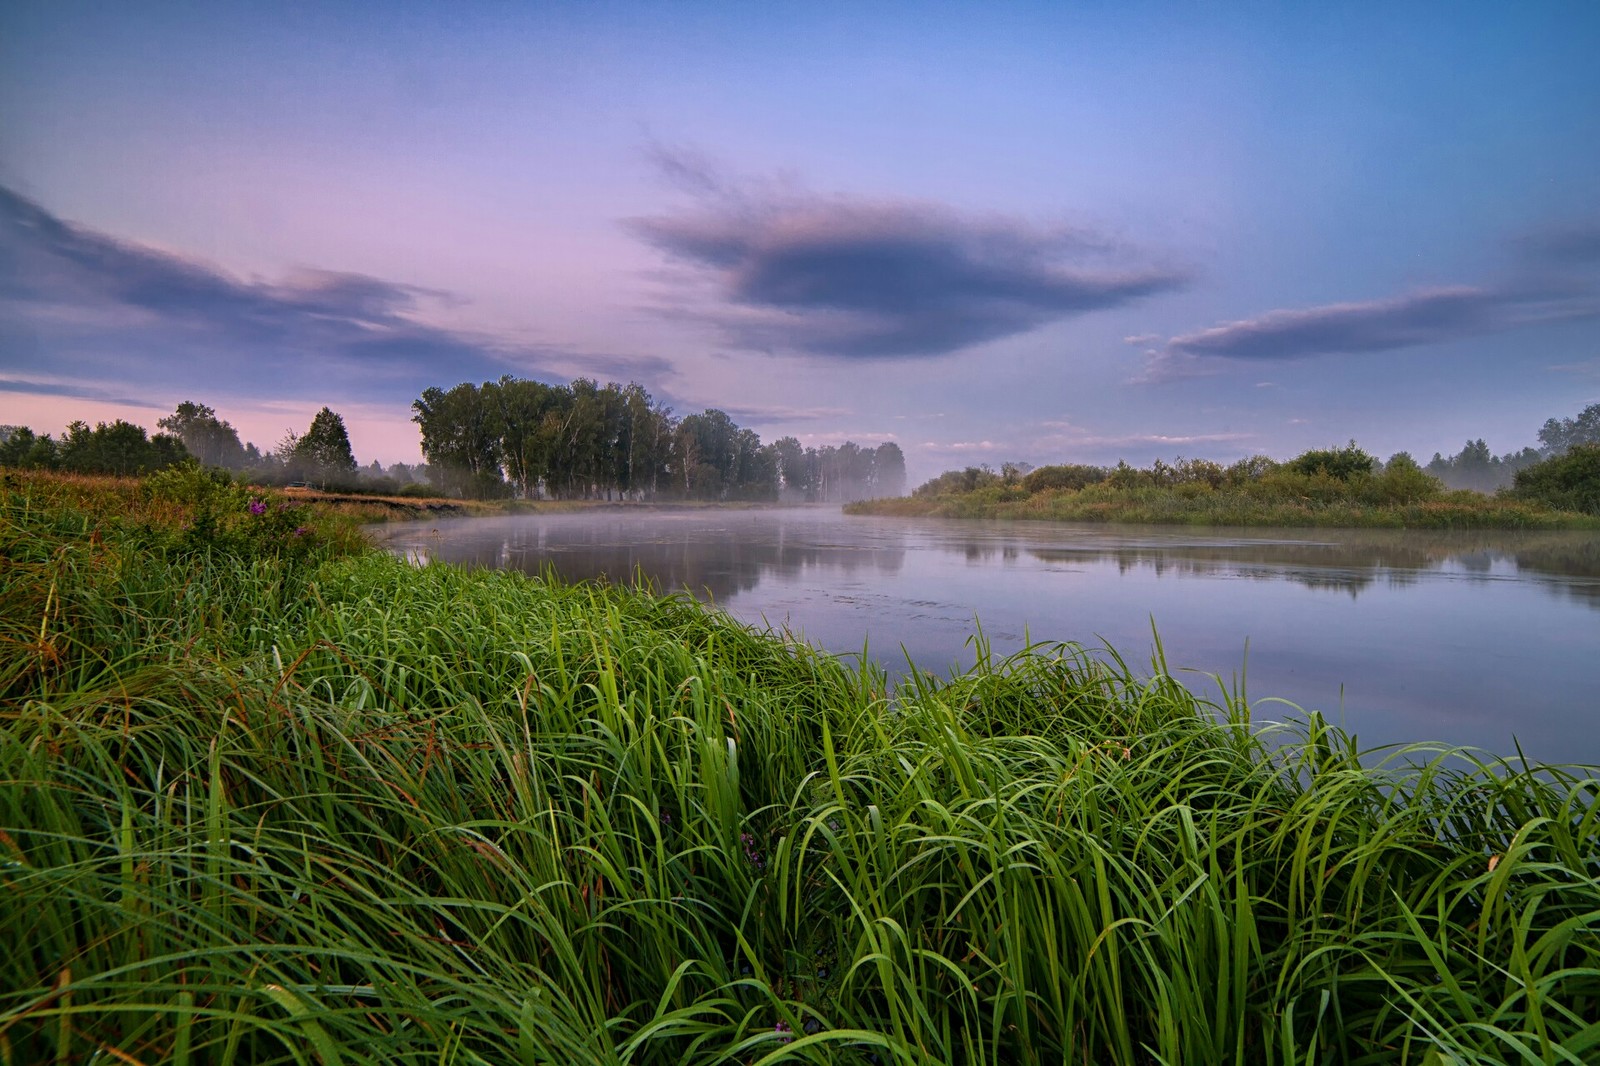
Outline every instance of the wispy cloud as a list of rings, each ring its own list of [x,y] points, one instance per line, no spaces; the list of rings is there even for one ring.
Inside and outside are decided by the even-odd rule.
[[[1600,316],[1600,293],[1578,268],[1600,263],[1600,227],[1583,225],[1547,231],[1515,242],[1524,256],[1508,280],[1488,285],[1463,285],[1422,289],[1383,299],[1276,310],[1169,338],[1165,344],[1144,349],[1149,361],[1137,381],[1156,381],[1191,376],[1213,370],[1207,361],[1215,359],[1266,362],[1392,351],[1447,343],[1547,323]],[[1151,341],[1146,335],[1126,339],[1142,346]]]
[[[927,441],[920,445],[925,452],[935,455],[958,455],[976,453],[993,453],[1003,446],[989,440],[974,441],[940,442]]]
[[[0,186],[0,307],[4,307],[11,368],[161,389],[268,391],[281,396],[346,396],[404,402],[427,386],[498,377],[505,373],[550,377],[575,365],[590,373],[629,370],[646,375],[665,373],[665,362],[581,354],[435,326],[426,321],[428,310],[460,303],[452,294],[362,274],[303,268],[278,281],[239,278],[211,264],[124,240],[62,220],[32,201]],[[47,379],[38,379],[34,391],[49,388]],[[54,394],[73,395],[64,384]]]
[[[1507,295],[1478,288],[1458,287],[1423,291],[1388,300],[1336,304],[1297,310],[1280,310],[1172,338],[1167,345],[1168,351],[1191,356],[1223,356],[1242,359],[1279,360],[1326,354],[1382,351],[1456,339],[1496,328],[1506,328]]]
[[[92,400],[126,406],[166,411],[167,405],[154,403],[135,397],[124,395],[118,390],[48,379],[32,379],[12,377],[0,377],[0,392],[66,397]]]
[[[740,421],[777,422],[816,421],[834,419],[854,414],[853,409],[841,407],[801,407],[785,405],[735,405],[724,404],[719,407],[732,417]]]
[[[687,281],[708,290],[697,306],[685,308],[680,291],[662,313],[717,325],[732,344],[747,349],[859,358],[934,356],[1024,332],[1069,316],[1115,307],[1188,284],[1186,270],[1140,262],[1106,235],[1075,227],[1035,225],[1015,218],[966,214],[935,203],[807,194],[784,182],[745,186],[721,180],[702,158],[655,148],[656,165],[676,186],[697,193],[697,206],[679,213],[627,220],[628,230],[687,268]]]

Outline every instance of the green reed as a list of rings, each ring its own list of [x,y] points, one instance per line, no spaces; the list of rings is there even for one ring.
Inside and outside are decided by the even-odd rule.
[[[1600,1048],[1600,781],[1593,768],[1533,767],[1435,747],[1364,753],[1315,715],[1288,729],[1254,723],[1243,692],[1196,697],[1155,661],[1146,671],[1075,645],[1041,645],[999,660],[978,640],[972,669],[945,679],[917,673],[894,689],[879,670],[743,627],[680,596],[403,562],[355,550],[332,528],[296,555],[274,541],[194,544],[192,512],[113,494],[97,501],[36,481],[6,488],[0,526],[0,938],[0,1062],[268,1062],[839,1063],[1587,1062]]]

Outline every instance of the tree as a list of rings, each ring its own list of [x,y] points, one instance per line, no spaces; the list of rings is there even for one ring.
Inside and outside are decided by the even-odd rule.
[[[208,406],[190,401],[181,402],[172,415],[159,419],[157,424],[180,439],[189,453],[204,465],[240,469],[247,465],[246,449],[241,443],[236,430],[227,422],[218,419],[214,410]]]
[[[1538,435],[1546,455],[1559,455],[1578,444],[1600,444],[1600,403],[1588,405],[1576,418],[1562,419],[1549,418]]]
[[[792,499],[802,500],[807,499],[811,484],[811,477],[806,461],[806,453],[797,438],[787,435],[772,444],[774,452],[781,493]]]
[[[56,449],[60,467],[72,472],[134,476],[159,470],[189,458],[180,440],[170,434],[157,434],[150,439],[143,427],[119,419],[109,424],[99,422],[92,431],[82,420],[72,422]]]
[[[48,433],[36,437],[29,427],[7,427],[10,431],[0,445],[0,466],[31,469],[54,469],[60,465],[59,443]]]
[[[348,477],[355,472],[357,466],[342,417],[324,405],[314,417],[306,433],[296,439],[293,449],[293,456],[322,487]]]
[[[469,383],[463,383],[447,391],[431,386],[412,406],[415,413],[412,420],[419,425],[422,435],[422,450],[430,469],[430,479],[438,490],[449,495],[499,496],[503,484],[500,461],[499,418],[482,389]]]

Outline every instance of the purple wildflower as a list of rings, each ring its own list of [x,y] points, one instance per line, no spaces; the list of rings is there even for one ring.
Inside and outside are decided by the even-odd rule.
[[[249,502],[248,507],[250,514],[258,516],[264,514],[267,509],[267,505],[265,501],[257,498],[252,498]]]
[[[293,535],[297,537],[303,536],[309,534],[311,531],[310,527],[300,526],[293,531]]]
[[[741,833],[740,840],[743,845],[746,859],[756,870],[764,870],[765,863],[761,853],[755,846],[755,838],[750,833]]]
[[[780,1042],[787,1043],[793,1040],[793,1030],[785,1021],[778,1021],[774,1027],[774,1032],[779,1035]]]

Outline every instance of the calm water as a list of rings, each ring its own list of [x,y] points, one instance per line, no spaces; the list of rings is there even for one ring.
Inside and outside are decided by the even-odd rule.
[[[976,620],[997,654],[1016,650],[1027,640],[1108,643],[1138,667],[1150,660],[1155,626],[1170,666],[1196,691],[1217,690],[1207,673],[1231,683],[1244,670],[1257,719],[1283,719],[1313,708],[1358,733],[1363,746],[1437,739],[1510,753],[1515,736],[1530,757],[1543,761],[1600,763],[1600,537],[1592,533],[1517,534],[1253,529],[1222,532],[1173,528],[848,517],[834,510],[660,511],[618,509],[596,513],[428,521],[380,527],[375,532],[391,549],[414,558],[537,571],[549,564],[570,580],[605,576],[626,582],[637,569],[665,588],[685,588],[747,622],[786,626],[832,652],[868,652],[899,673],[909,661],[938,672],[970,663]]]

